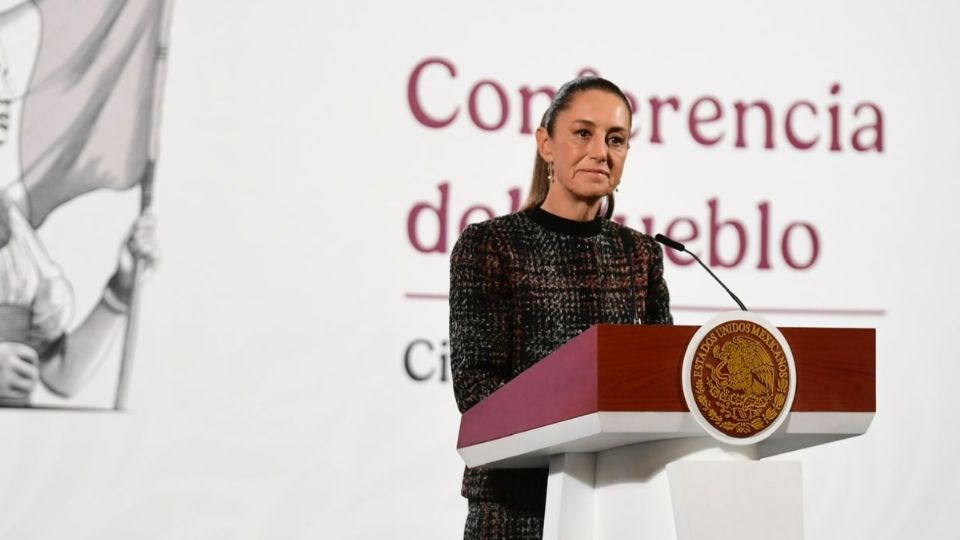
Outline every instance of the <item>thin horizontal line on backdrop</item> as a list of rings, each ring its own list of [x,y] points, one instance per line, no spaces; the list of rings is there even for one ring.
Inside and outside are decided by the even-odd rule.
[[[836,308],[799,308],[777,307],[755,307],[749,310],[753,312],[775,314],[798,315],[866,316],[886,316],[886,310],[882,309]],[[670,305],[671,311],[704,312],[716,313],[736,309],[732,306],[704,306],[682,305]],[[442,293],[429,293],[409,292],[405,294],[405,298],[412,300],[448,300],[448,294]]]

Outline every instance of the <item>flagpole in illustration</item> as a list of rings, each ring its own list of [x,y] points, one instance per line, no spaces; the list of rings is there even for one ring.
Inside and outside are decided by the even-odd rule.
[[[160,123],[160,115],[167,65],[169,41],[169,31],[174,0],[162,0],[162,11],[156,50],[156,60],[154,66],[154,86],[152,95],[151,128],[149,142],[148,158],[140,184],[141,190],[141,216],[149,211],[152,204],[156,165],[159,151]],[[133,280],[128,315],[124,332],[123,346],[120,362],[117,388],[114,405],[115,410],[125,410],[136,343],[140,298],[140,288],[141,276],[144,269],[142,259],[134,258]]]

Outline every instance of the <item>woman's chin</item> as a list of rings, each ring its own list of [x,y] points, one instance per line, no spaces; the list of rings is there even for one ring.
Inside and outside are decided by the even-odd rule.
[[[610,194],[614,190],[607,188],[597,188],[599,189],[585,190],[577,194],[578,198],[584,201],[589,202],[596,202]]]

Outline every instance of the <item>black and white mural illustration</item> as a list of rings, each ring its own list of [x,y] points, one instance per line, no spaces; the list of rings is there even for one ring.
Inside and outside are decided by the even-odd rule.
[[[170,13],[164,0],[85,0],[80,2],[59,0],[0,1],[0,260],[0,406],[34,406],[33,395],[40,390],[65,399],[79,392],[112,350],[122,355],[112,405],[123,408],[137,322],[137,289],[158,259],[154,214],[149,212],[156,158],[157,117],[165,56],[164,36]],[[128,208],[130,217],[112,272],[83,287],[100,286],[103,293],[91,306],[77,307],[74,283],[58,262],[58,254],[44,244],[44,225],[50,216],[78,197],[95,197],[98,190],[129,190],[134,188],[142,192],[138,207]],[[78,237],[70,240],[80,249],[89,238]]]

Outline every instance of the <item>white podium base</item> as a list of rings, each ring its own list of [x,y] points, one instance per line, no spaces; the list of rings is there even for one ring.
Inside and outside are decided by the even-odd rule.
[[[755,462],[757,448],[724,445],[705,437],[659,441],[617,448],[596,453],[565,454],[553,456],[550,463],[544,533],[544,540],[618,539],[659,540],[714,540],[734,538],[741,540],[766,540],[772,537],[788,540],[802,540],[802,492],[799,462]]]

